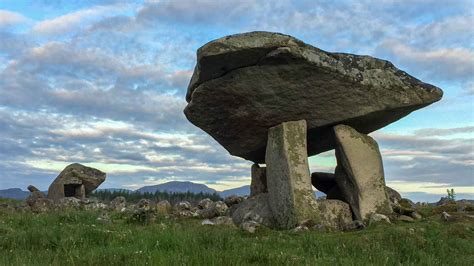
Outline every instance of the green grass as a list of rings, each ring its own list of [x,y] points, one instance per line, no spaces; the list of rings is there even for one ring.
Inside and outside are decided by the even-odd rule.
[[[288,231],[274,231],[266,229],[250,234],[233,227],[223,226],[201,226],[198,219],[178,220],[161,218],[154,224],[146,226],[130,223],[120,214],[111,215],[112,222],[107,224],[96,221],[100,213],[88,211],[74,211],[37,214],[0,210],[0,265],[247,265],[251,264],[266,265],[455,265],[474,265],[474,223],[467,221],[447,223],[434,218],[410,224],[398,223],[394,225],[379,224],[361,231],[328,233],[316,232],[293,233]]]

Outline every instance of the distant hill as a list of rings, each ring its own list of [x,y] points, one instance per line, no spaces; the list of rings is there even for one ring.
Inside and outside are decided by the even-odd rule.
[[[225,198],[232,195],[241,196],[251,195],[250,194],[250,186],[248,185],[244,186],[226,190],[219,192],[219,195],[223,198]]]
[[[9,188],[11,189],[0,190],[0,198],[5,198],[12,199],[23,200],[27,198],[30,194],[30,192],[26,191],[21,190],[23,189],[17,188]]]
[[[98,189],[95,191],[104,191],[117,192],[122,191],[127,192],[131,193],[129,192],[133,192],[133,190],[121,188],[106,188],[102,189]]]
[[[184,181],[186,182],[176,181],[173,181],[165,183],[151,186],[145,186],[136,190],[137,192],[144,193],[148,192],[149,193],[154,193],[158,191],[163,192],[177,192],[184,193],[188,192],[195,193],[205,193],[212,194],[218,192],[215,190],[210,188],[203,184],[198,184],[190,182]]]

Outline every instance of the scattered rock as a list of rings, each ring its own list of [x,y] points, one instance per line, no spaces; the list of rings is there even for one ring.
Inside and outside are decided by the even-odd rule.
[[[196,217],[200,215],[195,211],[192,210],[192,205],[187,201],[181,201],[177,203],[176,203],[174,207],[174,214],[179,217],[187,218],[192,217]]]
[[[248,199],[238,205],[235,206],[239,207],[233,212],[232,217],[233,222],[238,226],[247,221],[253,221],[271,228],[275,227],[275,221],[269,203],[269,198],[268,193],[263,193]]]
[[[158,215],[163,215],[165,216],[171,213],[172,207],[168,200],[163,200],[159,202],[158,202],[155,207]]]
[[[234,226],[234,224],[231,217],[229,216],[218,216],[220,217],[215,217],[212,221],[214,224],[219,225]]]
[[[56,201],[66,197],[75,197],[79,199],[83,199],[105,181],[106,177],[105,173],[99,170],[75,163],[67,166],[58,176],[49,187],[48,194],[48,198]]]
[[[146,199],[141,199],[137,204],[136,206],[139,210],[144,211],[150,211],[152,208],[152,204],[150,200]]]
[[[443,206],[449,204],[453,204],[451,203],[455,202],[447,197],[441,197],[439,201],[434,204],[437,206]]]
[[[360,230],[365,228],[365,224],[362,221],[358,220],[354,220],[354,221],[350,223],[345,226],[344,231]]]
[[[252,234],[256,232],[261,225],[258,223],[254,221],[245,221],[247,222],[243,222],[240,226],[241,229],[247,232],[252,233]]]
[[[68,197],[64,198],[61,198],[57,201],[56,206],[61,209],[80,209],[81,205],[81,200],[77,198],[73,197]]]
[[[398,204],[399,202],[402,198],[400,194],[395,190],[387,186],[385,186],[385,190],[387,194],[388,198],[389,199],[391,204],[394,205]]]
[[[415,221],[412,217],[404,215],[400,215],[397,219],[399,221],[411,223]]]
[[[52,200],[45,198],[38,198],[38,199],[34,201],[33,205],[30,206],[32,211],[36,213],[40,213],[49,211],[53,209],[54,209],[54,203]]]
[[[376,213],[374,213],[370,215],[369,225],[370,224],[381,222],[385,222],[390,224],[391,223],[389,218],[385,215]]]
[[[313,194],[309,171],[306,141],[307,129],[305,120],[285,122],[273,127],[268,130],[268,141],[266,153],[266,165],[267,183],[270,207],[274,216],[277,228],[284,229],[291,229],[300,224],[302,220],[310,219],[316,222],[320,221],[319,211],[314,193]]]
[[[388,214],[393,213],[385,190],[385,182],[381,155],[377,143],[370,137],[364,134],[359,133],[354,129],[345,125],[336,125],[334,129],[337,144],[336,151],[337,164],[335,177],[339,188],[343,195],[345,202],[349,203],[356,219],[361,220],[367,220],[372,213]]]
[[[441,218],[445,221],[450,221],[452,220],[452,216],[446,212],[442,212],[441,214]]]
[[[208,198],[206,198],[199,201],[198,205],[197,205],[199,209],[209,209],[213,207],[214,207],[215,203],[210,199]]]
[[[119,196],[115,198],[110,202],[109,207],[111,210],[119,212],[124,212],[126,209],[126,198],[122,196]]]
[[[206,219],[202,221],[201,224],[202,225],[215,225],[215,223],[208,219]]]
[[[422,218],[422,216],[417,212],[412,212],[411,214],[411,218],[413,218],[415,220],[421,220]]]
[[[46,198],[46,196],[34,186],[30,185],[29,187],[28,185],[28,190],[32,193],[27,197],[26,202],[29,207],[33,206],[37,200],[41,198],[42,199]]]
[[[224,202],[226,203],[229,208],[244,201],[244,197],[240,196],[232,195],[225,198]]]
[[[330,228],[338,230],[342,230],[347,227],[348,224],[352,223],[353,219],[352,220],[352,215],[349,204],[346,203],[339,200],[318,200],[318,205],[320,212],[322,224],[327,228]]]
[[[181,201],[177,203],[176,202],[175,207],[174,205],[175,210],[180,211],[190,211],[192,207],[191,203],[190,203],[187,201]]]
[[[108,214],[109,213],[104,212],[102,213],[101,213],[99,217],[98,216],[97,221],[105,224],[111,223],[111,220]]]
[[[307,226],[303,225],[300,225],[298,226],[293,229],[292,228],[292,232],[300,232],[309,231],[309,228]]]
[[[227,214],[229,208],[228,207],[223,201],[217,201],[216,203],[215,201],[214,207],[218,216],[223,216]]]

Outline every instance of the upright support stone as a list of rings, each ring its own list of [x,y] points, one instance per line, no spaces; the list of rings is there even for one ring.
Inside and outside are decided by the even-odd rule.
[[[336,156],[338,163],[336,170],[335,177],[338,186],[343,196],[345,201],[349,203],[356,219],[361,220],[366,220],[370,218],[370,214],[377,213],[388,214],[392,212],[385,190],[385,184],[383,167],[381,155],[377,144],[374,139],[364,134],[359,133],[354,129],[345,125],[338,125],[334,127],[336,143]]]
[[[266,193],[268,192],[267,188],[266,167],[261,167],[257,164],[253,164],[251,168],[251,178],[250,195],[251,197],[262,193]]]
[[[277,227],[283,229],[287,229],[294,228],[303,221],[309,219],[319,223],[320,218],[318,206],[312,189],[307,156],[307,129],[305,120],[285,122],[277,126],[270,128],[268,132],[268,139],[266,151],[267,181],[270,207],[273,213]]]

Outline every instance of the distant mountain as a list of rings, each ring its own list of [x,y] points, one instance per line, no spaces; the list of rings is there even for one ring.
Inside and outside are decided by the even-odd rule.
[[[219,195],[223,198],[225,198],[232,195],[241,196],[251,195],[250,194],[250,186],[248,185],[244,186],[226,190],[219,192]]]
[[[17,188],[9,188],[11,189],[0,190],[0,198],[7,198],[12,199],[23,200],[27,198],[30,194],[30,192],[26,191],[21,190],[23,189]]]
[[[203,184],[198,184],[190,182],[172,181],[166,183],[150,186],[145,186],[136,190],[137,192],[144,193],[148,192],[149,193],[154,193],[158,191],[163,192],[173,192],[184,193],[188,192],[195,193],[207,193],[212,194],[218,192],[215,190],[210,188]]]
[[[98,189],[95,191],[103,191],[118,192],[122,192],[120,191],[131,193],[129,192],[133,192],[133,190],[121,188],[106,188],[102,189]]]

